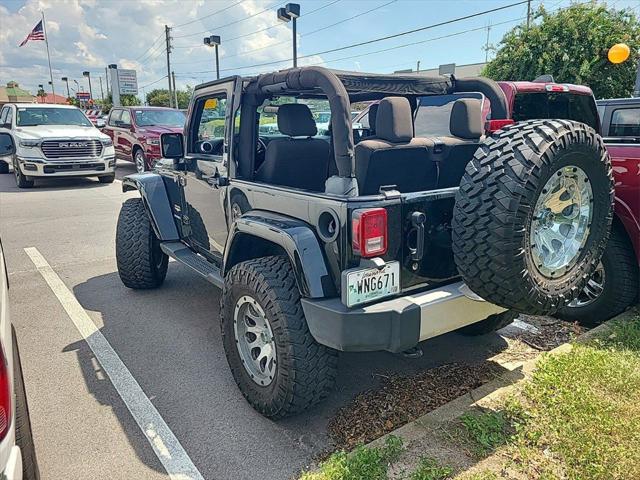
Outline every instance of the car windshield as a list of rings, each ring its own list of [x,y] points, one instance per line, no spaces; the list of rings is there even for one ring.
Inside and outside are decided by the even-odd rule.
[[[181,111],[177,110],[135,110],[135,118],[137,126],[159,126],[182,127],[184,126],[186,117]]]
[[[598,131],[599,131],[598,115],[595,102],[592,96],[577,94],[570,92],[533,92],[529,93],[518,93],[515,97],[513,111],[513,118],[516,122],[532,119],[547,119],[551,118],[573,120],[584,123]]]
[[[93,125],[80,110],[73,108],[55,108],[19,107],[17,112],[16,125],[21,126],[54,125],[67,125],[93,127]]]

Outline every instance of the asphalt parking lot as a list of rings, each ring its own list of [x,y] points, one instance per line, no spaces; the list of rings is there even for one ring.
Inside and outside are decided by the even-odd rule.
[[[95,179],[59,179],[41,183],[31,190],[17,190],[13,175],[0,175],[0,234],[8,263],[12,320],[17,332],[42,479],[189,479],[275,479],[292,478],[318,454],[331,445],[325,427],[337,408],[351,400],[358,392],[375,386],[381,375],[391,372],[409,373],[454,361],[482,360],[504,346],[504,340],[496,335],[472,338],[451,334],[423,343],[424,357],[414,360],[385,353],[340,355],[338,386],[326,402],[305,414],[276,423],[259,415],[244,401],[227,367],[220,338],[218,319],[218,290],[177,263],[171,261],[166,282],[159,290],[133,291],[122,286],[116,270],[114,241],[117,218],[121,202],[137,193],[121,194],[121,183],[101,184]],[[27,253],[37,251],[79,304],[80,309],[117,355],[180,445],[197,472],[195,476],[179,467],[169,475],[155,452],[163,452],[159,433],[154,449],[149,440],[155,434],[142,430],[123,397],[110,378],[70,316],[68,303],[50,285]],[[134,172],[133,164],[119,163],[118,177]]]

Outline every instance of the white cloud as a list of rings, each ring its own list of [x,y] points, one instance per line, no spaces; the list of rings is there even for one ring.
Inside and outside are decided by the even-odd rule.
[[[0,30],[0,85],[14,79],[34,93],[38,85],[49,80],[46,52],[44,42],[30,42],[22,48],[17,47],[40,19],[40,9],[45,11],[55,87],[58,93],[67,90],[60,79],[63,75],[76,80],[86,87],[86,79],[82,79],[82,72],[89,69],[93,77],[104,76],[104,68],[111,63],[116,63],[123,68],[133,68],[138,71],[139,85],[145,85],[166,76],[166,55],[164,51],[164,25],[178,25],[195,20],[192,24],[172,29],[173,45],[172,66],[176,73],[178,86],[213,79],[215,66],[213,50],[201,44],[206,32],[222,36],[220,51],[221,75],[231,74],[230,68],[276,61],[284,61],[270,66],[238,70],[242,74],[249,74],[286,67],[291,54],[291,31],[289,26],[278,24],[274,9],[262,12],[274,3],[263,0],[248,0],[219,14],[201,20],[197,20],[225,7],[227,2],[214,2],[202,0],[149,0],[127,1],[67,0],[26,0],[23,6],[13,12],[0,4],[0,16],[2,23]],[[301,58],[300,64],[322,63],[322,57]],[[166,88],[166,79],[150,87]]]

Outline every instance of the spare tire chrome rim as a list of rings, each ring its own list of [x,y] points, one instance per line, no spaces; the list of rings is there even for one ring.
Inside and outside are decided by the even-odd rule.
[[[252,296],[242,296],[237,301],[234,311],[234,334],[237,348],[244,367],[254,382],[262,386],[270,385],[275,376],[276,368],[276,347],[271,327],[261,306]]]
[[[603,292],[605,283],[605,271],[602,262],[600,262],[594,273],[578,296],[578,297],[568,304],[569,307],[576,308],[583,307],[591,304],[598,299]]]
[[[535,206],[530,231],[531,254],[536,267],[541,274],[550,278],[558,278],[575,265],[587,240],[593,212],[593,193],[588,177],[580,167],[569,165],[557,170],[545,184]]]

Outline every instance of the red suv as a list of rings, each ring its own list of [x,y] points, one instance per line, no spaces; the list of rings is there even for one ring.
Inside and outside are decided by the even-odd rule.
[[[102,131],[111,137],[117,158],[134,162],[139,173],[153,169],[155,162],[161,158],[160,147],[160,134],[165,133],[179,133],[183,131],[186,117],[182,111],[161,107],[114,107],[110,112],[106,125]]]
[[[630,99],[604,100],[596,102],[590,88],[584,86],[554,83],[549,76],[532,82],[510,81],[497,82],[506,96],[512,123],[526,120],[550,118],[575,120],[589,125],[602,135],[612,159],[616,192],[615,216],[610,239],[599,268],[587,286],[569,306],[558,312],[558,316],[586,324],[595,325],[623,311],[639,299],[640,285],[640,98]],[[447,137],[451,135],[443,116],[449,117],[453,102],[462,96],[481,95],[471,93],[424,97],[418,100],[414,118],[415,137]],[[375,133],[375,127],[369,119],[376,110],[370,106],[354,119],[354,137],[359,139]],[[490,102],[483,98],[483,118],[490,119]],[[487,133],[502,126],[504,121],[493,122],[487,121]]]

